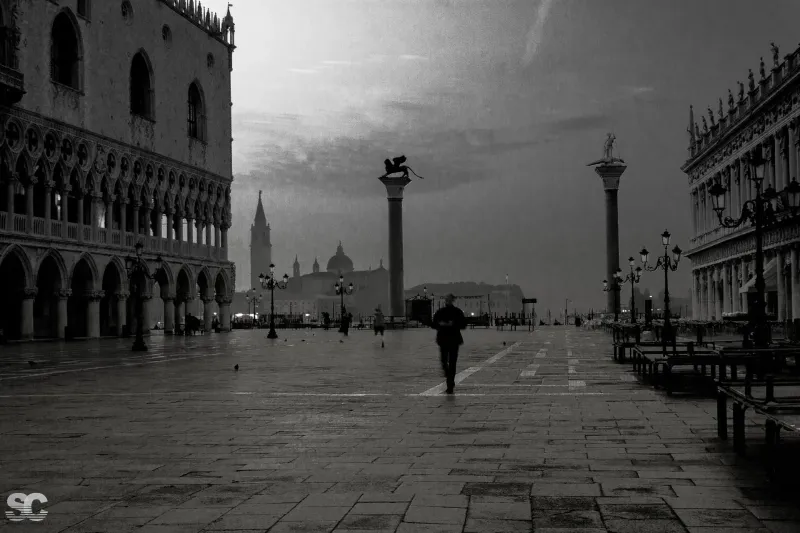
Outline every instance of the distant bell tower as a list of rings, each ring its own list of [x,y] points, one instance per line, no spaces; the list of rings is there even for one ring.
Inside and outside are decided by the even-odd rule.
[[[313,273],[319,273],[320,269],[320,267],[317,259],[315,256],[315,260],[313,266]]]
[[[296,256],[293,265],[293,277],[295,278],[299,278],[300,276],[300,266],[297,255]]]
[[[249,288],[255,288],[260,289],[259,274],[269,275],[269,266],[272,262],[271,251],[270,227],[267,222],[261,198],[262,191],[259,191],[259,197],[254,221],[251,227],[251,242],[250,246],[251,250],[251,282]]]

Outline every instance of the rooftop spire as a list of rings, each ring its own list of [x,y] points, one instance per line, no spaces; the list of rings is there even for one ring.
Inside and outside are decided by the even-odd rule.
[[[257,226],[266,226],[267,222],[262,202],[262,192],[263,191],[259,190],[259,194],[256,212],[254,220],[254,224]]]
[[[696,142],[694,124],[695,123],[693,111],[693,106],[690,104],[689,123],[687,129],[690,139],[690,144],[689,148],[690,152],[691,152]]]

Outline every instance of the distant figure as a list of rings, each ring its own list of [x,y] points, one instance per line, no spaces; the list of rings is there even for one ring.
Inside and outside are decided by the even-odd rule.
[[[379,306],[375,309],[374,324],[374,330],[376,337],[379,333],[383,338],[385,329],[385,321],[384,316]]]
[[[324,312],[322,314],[323,318],[323,322],[324,330],[328,330],[330,326],[331,321],[330,317],[330,313]]]
[[[459,346],[464,342],[460,331],[466,328],[465,316],[461,310],[453,305],[455,296],[449,293],[445,298],[445,306],[437,311],[433,316],[432,327],[437,330],[436,341],[440,348],[441,365],[446,378],[447,387],[446,394],[453,394],[455,383],[456,368]]]
[[[341,332],[345,335],[343,336],[348,336],[349,329],[352,319],[352,314],[347,312],[343,312],[341,318]]]

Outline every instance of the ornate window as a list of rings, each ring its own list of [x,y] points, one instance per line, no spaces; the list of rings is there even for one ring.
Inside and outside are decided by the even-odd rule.
[[[162,28],[162,38],[167,48],[170,48],[172,43],[172,33],[170,27],[167,25],[163,25]]]
[[[81,60],[80,43],[77,30],[71,18],[67,13],[62,11],[54,20],[51,32],[51,77],[53,81],[78,90],[80,89],[80,64]]]
[[[141,51],[134,56],[131,64],[130,77],[130,108],[132,114],[138,115],[152,120],[154,115],[152,70],[145,54]]]
[[[205,114],[204,103],[202,93],[197,82],[193,82],[189,87],[188,96],[188,104],[187,125],[189,137],[204,141],[206,140],[205,133]]]
[[[121,14],[124,21],[129,25],[133,22],[133,9],[131,4],[128,0],[124,0],[121,6]]]

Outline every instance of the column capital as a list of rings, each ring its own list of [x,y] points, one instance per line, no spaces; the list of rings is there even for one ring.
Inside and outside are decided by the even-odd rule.
[[[26,287],[21,290],[22,295],[24,300],[25,299],[33,299],[37,296],[38,292],[38,288],[36,287]]]
[[[219,296],[215,296],[215,300],[219,305],[230,304],[232,303],[232,299],[227,297]]]
[[[93,290],[91,291],[86,291],[85,294],[86,299],[90,300],[91,301],[98,301],[102,299],[105,295],[105,291],[103,290]]]
[[[128,291],[119,291],[115,293],[115,296],[118,301],[122,301],[127,300],[130,296],[130,292]]]
[[[70,289],[58,289],[53,292],[53,296],[56,298],[61,299],[68,299],[72,294],[72,290]]]
[[[610,164],[602,164],[594,167],[595,172],[603,179],[604,190],[618,190],[621,177],[627,168],[627,165],[616,163]]]
[[[392,177],[387,177],[385,176],[378,179],[385,185],[387,192],[387,198],[390,200],[402,200],[403,198],[404,188],[412,181],[408,176]]]

